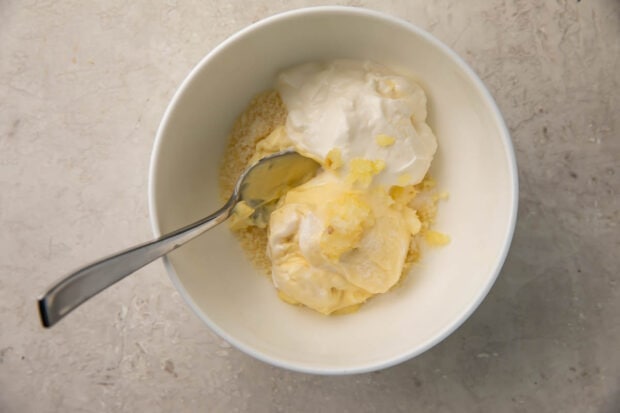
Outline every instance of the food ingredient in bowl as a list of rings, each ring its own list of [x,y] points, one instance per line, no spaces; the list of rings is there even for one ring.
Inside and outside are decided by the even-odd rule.
[[[436,139],[426,121],[426,97],[423,89],[409,78],[395,73],[382,66],[368,62],[339,60],[327,63],[309,63],[284,71],[279,77],[277,88],[288,111],[286,134],[298,151],[323,163],[329,152],[335,149],[340,151],[345,170],[353,159],[360,159],[383,162],[384,167],[373,179],[373,183],[389,186],[397,184],[398,178],[406,175],[411,179],[405,184],[415,184],[420,182],[427,172],[437,147]]]
[[[222,189],[226,191],[241,169],[261,158],[289,147],[321,163],[323,171],[306,183],[291,190],[275,204],[270,216],[257,216],[246,206],[239,207],[232,224],[246,250],[256,251],[259,266],[269,272],[281,298],[286,302],[302,304],[324,314],[349,312],[375,294],[384,293],[398,283],[407,267],[419,257],[419,243],[422,234],[436,245],[447,243],[447,236],[430,230],[441,196],[431,195],[434,185],[427,173],[437,147],[436,139],[426,121],[426,97],[424,91],[411,78],[370,62],[339,60],[325,63],[309,63],[284,71],[278,78],[276,90],[258,96],[235,125],[221,175]]]

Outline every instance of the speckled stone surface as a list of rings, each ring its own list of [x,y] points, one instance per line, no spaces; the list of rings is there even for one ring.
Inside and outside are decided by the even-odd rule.
[[[0,412],[113,412],[117,411],[304,412],[620,412],[620,213],[620,3],[616,0],[516,1],[494,0],[353,0],[342,4],[372,8],[404,18],[433,33],[463,56],[485,81],[502,110],[514,140],[521,179],[520,215],[511,252],[500,278],[483,304],[458,331],[424,355],[388,370],[347,377],[319,377],[289,372],[261,363],[232,348],[202,325],[175,291],[158,261],[94,299],[50,331],[40,328],[34,299],[50,282],[81,264],[151,237],[147,208],[147,169],[155,131],[169,99],[186,74],[211,48],[242,27],[279,11],[326,2],[267,0],[250,1],[66,1],[2,0],[0,8]]]

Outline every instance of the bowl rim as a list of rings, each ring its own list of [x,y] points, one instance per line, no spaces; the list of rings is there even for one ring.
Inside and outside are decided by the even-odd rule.
[[[388,368],[418,356],[442,341],[462,325],[478,307],[487,295],[500,273],[511,245],[517,221],[519,185],[516,158],[509,131],[494,99],[482,81],[469,65],[454,51],[428,32],[405,20],[385,13],[365,8],[342,6],[318,6],[299,8],[279,13],[260,20],[238,31],[224,40],[204,56],[192,69],[179,86],[167,107],[157,130],[150,159],[148,177],[148,196],[149,218],[154,237],[163,235],[157,219],[158,213],[155,196],[155,183],[157,179],[157,167],[164,130],[178,102],[199,71],[221,51],[233,43],[249,34],[275,22],[297,17],[301,15],[329,13],[351,15],[376,18],[398,26],[420,36],[447,55],[466,75],[485,101],[491,110],[493,119],[499,127],[502,142],[508,164],[512,199],[508,232],[498,258],[493,267],[492,273],[485,285],[461,315],[450,324],[428,339],[422,345],[384,360],[361,363],[355,366],[345,367],[314,366],[303,363],[290,362],[255,349],[239,341],[219,327],[208,315],[204,314],[185,289],[168,258],[163,258],[165,268],[174,286],[195,314],[215,333],[241,351],[268,364],[297,372],[326,375],[339,375],[363,373]]]

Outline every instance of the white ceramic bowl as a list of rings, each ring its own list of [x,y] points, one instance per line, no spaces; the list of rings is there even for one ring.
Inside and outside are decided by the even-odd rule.
[[[517,171],[510,137],[497,106],[483,84],[461,58],[429,34],[408,23],[383,14],[357,8],[321,7],[291,11],[265,19],[239,32],[208,54],[185,79],[169,106],[158,131],[151,163],[149,190],[152,226],[156,237],[215,211],[220,205],[218,194],[218,167],[232,124],[254,95],[273,86],[276,74],[286,67],[307,61],[335,58],[367,59],[410,71],[420,79],[429,97],[429,123],[438,137],[439,149],[431,170],[441,189],[449,192],[451,198],[441,205],[436,227],[453,238],[449,246],[428,251],[401,287],[369,301],[354,315],[327,317],[306,309],[280,302],[271,283],[253,268],[225,224],[169,255],[164,263],[175,286],[197,315],[216,333],[246,353],[271,364],[298,371],[325,374],[341,374],[370,371],[391,366],[424,352],[454,331],[474,311],[494,283],[509,249],[517,214]]]

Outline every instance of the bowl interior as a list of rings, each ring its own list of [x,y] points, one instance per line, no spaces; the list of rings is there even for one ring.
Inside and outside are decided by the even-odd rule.
[[[217,183],[218,167],[232,124],[256,93],[271,88],[278,72],[294,64],[320,59],[341,58],[368,59],[410,72],[418,78],[428,94],[429,122],[438,137],[439,149],[431,170],[440,188],[450,193],[449,200],[441,204],[436,227],[451,236],[452,242],[446,247],[428,250],[401,287],[369,301],[355,314],[330,318],[280,302],[270,281],[253,268],[225,224],[169,255],[167,265],[174,283],[197,313],[212,329],[246,352],[274,364],[302,371],[326,373],[358,372],[388,366],[424,351],[450,333],[473,311],[493,283],[509,245],[515,220],[516,179],[513,155],[506,129],[494,103],[478,80],[455,55],[426,34],[402,22],[374,13],[356,9],[318,8],[284,14],[259,23],[232,37],[201,62],[184,83],[168,110],[160,128],[152,162],[150,189],[153,226],[158,234],[168,232],[216,210],[220,205]]]

